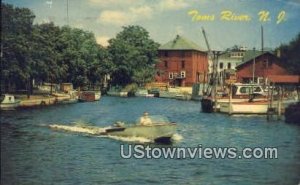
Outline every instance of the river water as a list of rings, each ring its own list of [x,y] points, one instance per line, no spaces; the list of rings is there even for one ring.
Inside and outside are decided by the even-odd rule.
[[[103,96],[99,102],[81,103],[15,111],[1,113],[1,184],[132,184],[252,184],[298,184],[300,180],[300,127],[279,121],[267,122],[265,116],[231,116],[220,114],[210,114],[200,113],[200,102],[153,98],[120,98]],[[200,147],[235,147],[239,149],[246,147],[278,147],[278,159],[224,159],[184,158],[180,157],[175,159],[138,159],[134,158],[126,159],[121,158],[121,144],[129,150],[129,145],[145,141],[137,139],[133,142],[110,138],[102,137],[95,135],[84,129],[87,125],[102,128],[107,126],[116,121],[134,122],[144,111],[165,116],[178,124],[176,142],[171,147]],[[65,126],[69,129],[51,129],[53,125]],[[146,144],[142,146],[161,147],[165,146],[153,144]]]

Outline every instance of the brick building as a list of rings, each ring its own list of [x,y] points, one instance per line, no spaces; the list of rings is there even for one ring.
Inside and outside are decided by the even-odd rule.
[[[195,83],[199,82],[202,83],[206,80],[205,76],[207,75],[208,71],[208,58],[207,53],[196,44],[178,35],[177,35],[175,39],[170,41],[159,48],[159,62],[156,67],[158,70],[156,77],[156,81],[159,82],[169,83],[170,85],[181,86],[191,86]]]
[[[265,52],[261,53],[261,52],[257,53],[257,51],[255,54],[245,57],[243,61],[237,66],[236,67],[237,77],[237,81],[245,83],[249,83],[253,81],[253,71],[254,73],[254,81],[257,82],[261,83],[266,82],[266,78],[267,79],[272,82],[277,83],[288,83],[288,84],[292,83],[294,84],[299,83],[299,75],[293,75],[289,72],[287,70],[284,63],[275,55],[270,52]]]

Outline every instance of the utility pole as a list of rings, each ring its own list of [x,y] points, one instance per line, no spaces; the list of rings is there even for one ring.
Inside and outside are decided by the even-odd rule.
[[[264,50],[264,36],[263,31],[263,27],[261,24],[261,51],[263,54]]]
[[[1,61],[0,60],[1,64],[1,68],[0,71],[1,69],[0,78],[0,95],[2,95],[2,88],[3,82],[2,84],[3,78],[2,80],[3,74],[2,75],[3,71],[3,62],[2,64],[3,58],[3,46],[1,41],[1,43],[0,59]]]
[[[67,0],[67,25],[69,25],[69,0]]]
[[[255,65],[256,61],[255,60],[256,56],[255,51],[255,46],[253,49],[254,58],[253,59],[252,73],[252,84],[254,84],[255,78]]]

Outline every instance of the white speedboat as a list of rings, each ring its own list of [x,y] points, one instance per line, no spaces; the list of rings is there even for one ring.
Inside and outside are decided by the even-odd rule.
[[[106,129],[105,135],[123,137],[141,137],[149,139],[155,142],[162,143],[171,143],[171,139],[172,137],[176,132],[176,123],[170,122],[165,118],[160,116],[149,116],[152,121],[152,125],[145,125],[135,124],[127,125],[123,123],[118,123],[113,126],[113,127]]]
[[[148,90],[144,89],[139,89],[135,92],[135,96],[144,97],[154,97],[154,94],[150,94],[149,95]]]
[[[16,100],[14,96],[13,95],[5,94],[2,97],[1,95],[0,105],[0,109],[3,110],[15,110],[15,108],[19,106],[20,102],[20,100]]]

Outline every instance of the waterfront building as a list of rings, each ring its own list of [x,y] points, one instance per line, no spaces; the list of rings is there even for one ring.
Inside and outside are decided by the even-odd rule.
[[[256,52],[249,55],[245,56],[242,62],[236,66],[237,78],[238,81],[244,83],[252,83],[253,79],[255,83],[267,83],[268,80],[274,83],[289,84],[295,84],[299,83],[299,75],[293,75],[287,70],[284,62],[280,60],[280,58],[268,51],[264,52]]]
[[[219,73],[224,71],[225,70],[229,70],[234,69],[235,71],[236,66],[243,61],[243,59],[246,53],[251,52],[249,51],[248,51],[244,48],[241,47],[241,48],[230,51],[225,52],[220,55],[218,59],[218,65],[217,70]]]
[[[159,62],[156,66],[158,71],[156,77],[156,82],[163,82],[173,86],[191,86],[195,83],[203,83],[207,81],[206,77],[208,73],[208,56],[206,51],[193,42],[181,36],[177,35],[176,38],[163,45],[159,47]]]

